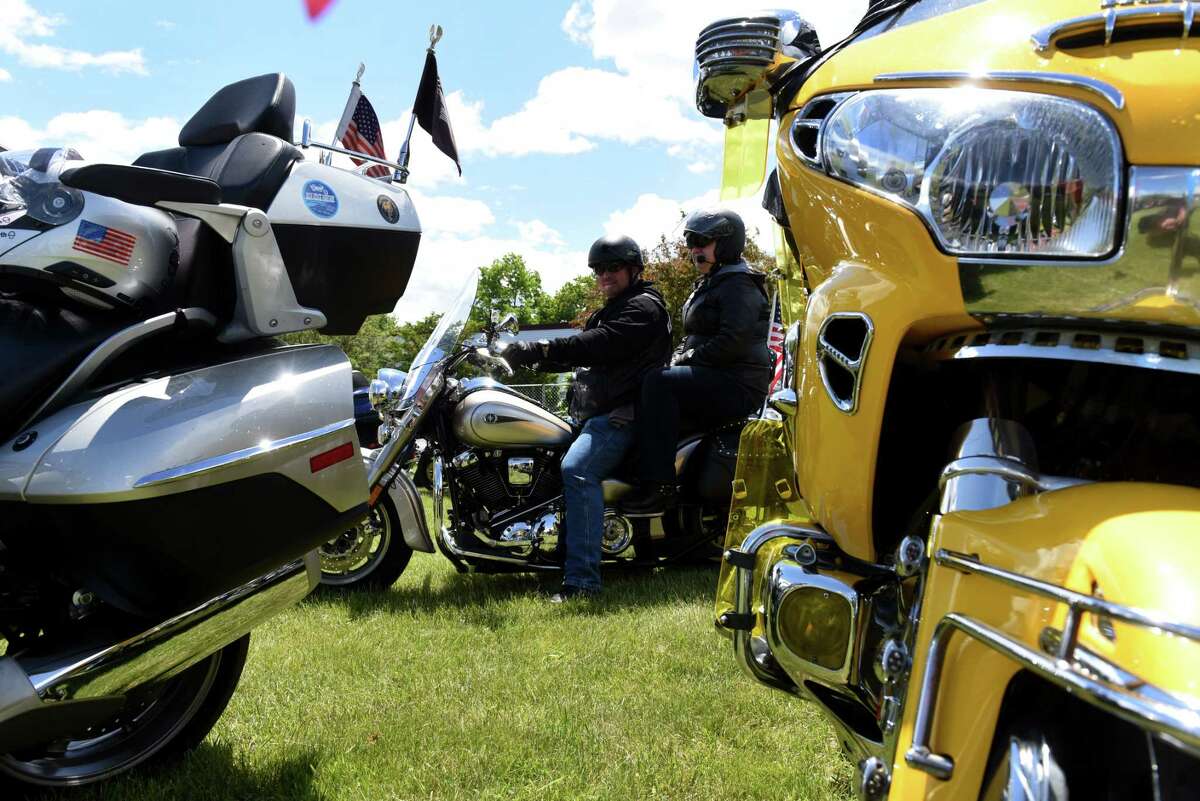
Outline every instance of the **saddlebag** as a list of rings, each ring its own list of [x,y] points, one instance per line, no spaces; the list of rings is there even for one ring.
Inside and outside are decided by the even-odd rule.
[[[22,504],[39,524],[5,533],[5,545],[19,557],[56,560],[56,569],[110,603],[134,614],[160,617],[203,602],[302,555],[366,514],[366,478],[355,435],[349,362],[339,349],[327,345],[278,349],[243,359],[144,380],[75,404],[45,418],[0,449],[0,500]]]

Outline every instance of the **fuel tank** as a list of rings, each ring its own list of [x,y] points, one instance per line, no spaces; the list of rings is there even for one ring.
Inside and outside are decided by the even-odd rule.
[[[480,388],[465,394],[454,410],[452,420],[453,433],[465,444],[482,447],[556,447],[568,445],[572,438],[571,428],[566,422],[531,401],[512,392],[494,388]]]

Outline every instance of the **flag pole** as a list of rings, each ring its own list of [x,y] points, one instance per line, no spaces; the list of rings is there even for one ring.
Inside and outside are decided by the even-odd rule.
[[[393,180],[402,184],[406,184],[409,173],[410,142],[412,137],[416,120],[415,103],[410,115],[407,133],[396,162],[401,166],[394,174]],[[430,44],[427,50],[427,54],[433,54],[437,44],[443,36],[443,30],[440,25],[434,24],[429,29]]]
[[[339,143],[347,131],[357,105],[361,92],[360,82],[365,70],[365,64],[360,62],[356,75],[351,87],[349,95],[333,139],[333,143]]]

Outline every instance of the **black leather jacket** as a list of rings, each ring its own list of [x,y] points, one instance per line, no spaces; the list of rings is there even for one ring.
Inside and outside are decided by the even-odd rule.
[[[685,303],[683,314],[684,338],[672,359],[672,364],[711,367],[727,371],[732,379],[753,392],[763,395],[767,392],[773,371],[774,360],[767,346],[770,313],[764,275],[750,269],[743,260],[733,264],[721,265],[697,281],[694,290]]]
[[[570,411],[575,420],[580,421],[621,408],[623,418],[632,419],[632,406],[639,394],[643,376],[651,369],[662,367],[669,359],[671,340],[670,319],[661,295],[650,282],[639,280],[591,315],[580,334],[551,340],[543,347],[549,362],[565,368],[578,367],[571,395]]]

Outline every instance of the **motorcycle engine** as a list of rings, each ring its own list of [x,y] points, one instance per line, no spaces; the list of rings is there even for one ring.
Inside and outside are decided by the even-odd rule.
[[[475,507],[474,514],[477,523],[484,526],[499,518],[507,517],[520,510],[544,503],[562,494],[561,480],[555,463],[556,453],[541,449],[515,450],[489,450],[472,448],[462,452],[451,460],[459,496],[469,498]]]

